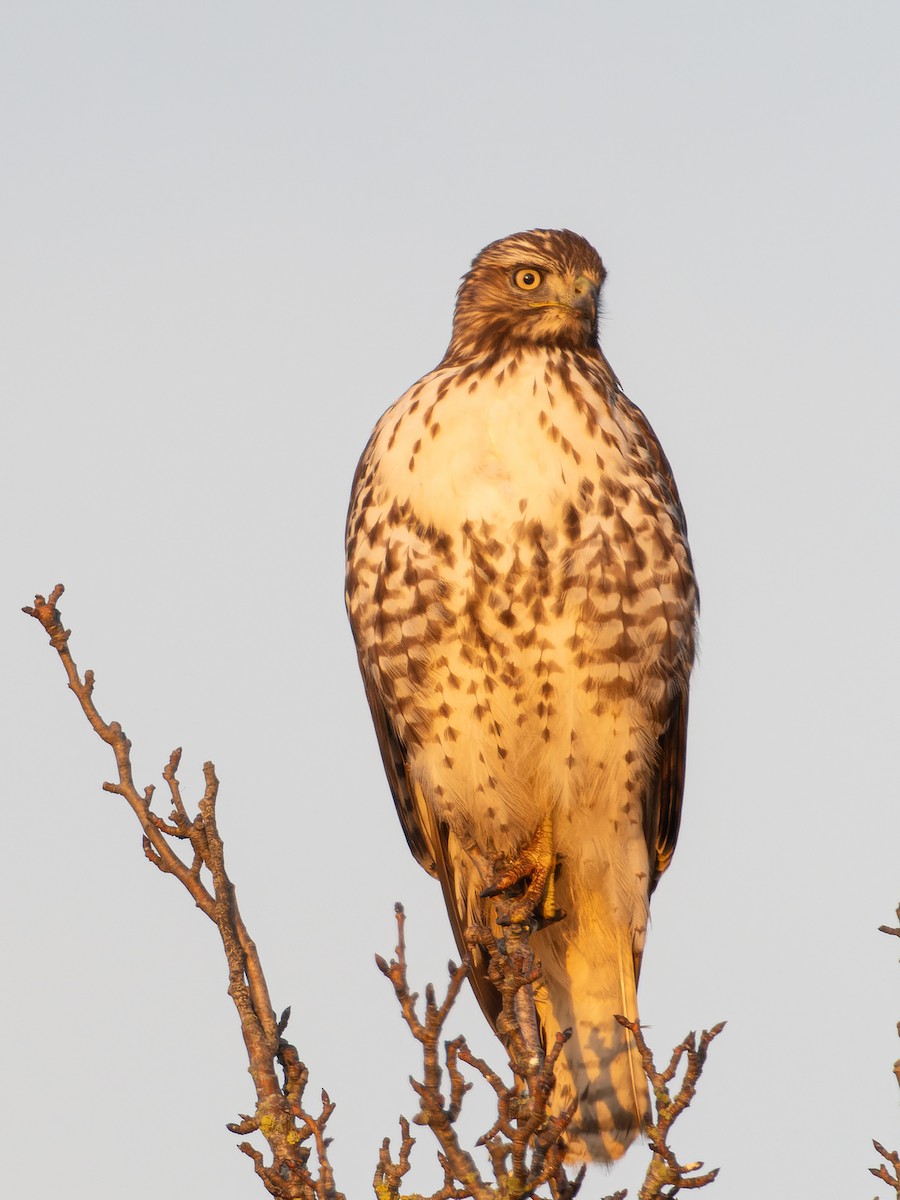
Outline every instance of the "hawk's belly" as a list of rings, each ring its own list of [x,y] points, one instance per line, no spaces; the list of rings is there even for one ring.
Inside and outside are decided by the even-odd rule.
[[[476,543],[461,580],[447,600],[448,618],[428,648],[424,675],[415,691],[415,706],[423,716],[415,749],[410,743],[410,768],[426,795],[463,841],[468,834],[484,854],[513,851],[525,831],[532,832],[547,811],[553,811],[559,851],[589,852],[593,839],[609,848],[608,823],[621,827],[620,838],[630,830],[641,844],[642,796],[653,774],[667,697],[662,630],[655,622],[639,622],[607,578],[602,593],[588,582],[565,584],[559,563],[542,568],[522,561],[523,547],[507,549],[493,575],[484,543],[470,532],[463,540]]]

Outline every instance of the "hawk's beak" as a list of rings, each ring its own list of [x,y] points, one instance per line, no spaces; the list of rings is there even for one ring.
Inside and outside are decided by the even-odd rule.
[[[587,317],[593,322],[596,316],[597,298],[599,289],[593,281],[582,275],[574,281],[568,300],[569,305]]]
[[[597,301],[599,287],[594,281],[582,275],[570,283],[559,283],[553,291],[553,301],[533,302],[531,306],[537,308],[557,307],[578,314],[581,318],[586,319],[593,325],[596,319]]]

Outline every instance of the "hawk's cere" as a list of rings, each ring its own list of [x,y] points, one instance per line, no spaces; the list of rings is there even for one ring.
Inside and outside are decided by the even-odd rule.
[[[631,1037],[613,1020],[616,1012],[637,1019],[636,992],[651,893],[675,850],[683,789],[688,683],[693,656],[697,593],[678,493],[666,458],[645,416],[625,397],[597,342],[598,296],[606,271],[591,244],[569,231],[534,230],[493,242],[476,257],[459,290],[450,345],[441,363],[406,392],[380,419],[357,468],[347,526],[347,603],[365,686],[395,804],[413,855],[441,883],[458,944],[471,923],[491,923],[491,895],[503,889],[542,927],[532,940],[544,970],[535,998],[545,1045],[564,1027],[574,1030],[557,1070],[555,1108],[579,1101],[569,1133],[572,1152],[596,1160],[616,1159],[637,1135],[649,1112],[646,1081]],[[487,1017],[494,1021],[499,1007],[483,961],[476,960],[472,982]]]

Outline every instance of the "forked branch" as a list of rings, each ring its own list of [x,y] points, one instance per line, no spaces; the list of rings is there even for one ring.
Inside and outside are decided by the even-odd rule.
[[[668,1143],[670,1130],[677,1119],[693,1100],[697,1084],[704,1067],[709,1045],[723,1030],[725,1023],[721,1021],[711,1029],[702,1031],[699,1044],[693,1031],[676,1047],[666,1068],[658,1070],[638,1022],[617,1015],[616,1020],[631,1032],[635,1039],[655,1101],[656,1116],[645,1132],[653,1154],[644,1183],[638,1194],[639,1200],[666,1200],[682,1190],[702,1188],[712,1183],[718,1174],[718,1168],[698,1175],[704,1164],[699,1161],[686,1164],[680,1164]],[[684,1058],[687,1064],[678,1091],[673,1095],[669,1088]]]
[[[389,963],[378,955],[377,965],[393,986],[403,1017],[423,1052],[423,1079],[410,1081],[420,1103],[414,1123],[429,1127],[440,1145],[439,1160],[444,1171],[444,1184],[429,1200],[497,1200],[498,1196],[528,1197],[547,1183],[555,1200],[573,1200],[584,1176],[583,1167],[571,1182],[564,1171],[565,1144],[562,1138],[571,1115],[552,1117],[547,1108],[553,1084],[553,1070],[564,1041],[561,1037],[539,1071],[531,1072],[528,1080],[517,1074],[510,1086],[482,1060],[472,1054],[463,1036],[440,1044],[445,1022],[467,974],[467,966],[449,963],[449,985],[444,999],[438,1003],[432,984],[426,987],[424,1019],[420,1019],[417,1007],[418,995],[408,989],[404,909],[396,905],[398,938],[395,956]],[[465,1095],[473,1085],[462,1076],[460,1061],[474,1069],[493,1089],[499,1117],[477,1143],[487,1148],[495,1184],[486,1181],[470,1153],[460,1145],[455,1128]],[[401,1150],[396,1164],[391,1158],[388,1138],[382,1145],[375,1177],[376,1193],[385,1200],[398,1200],[400,1182],[409,1168],[410,1139],[408,1122],[401,1117]],[[522,983],[523,976],[507,957],[506,969]],[[442,1092],[444,1068],[450,1084],[449,1101]],[[510,997],[517,990],[510,985]]]
[[[344,1200],[336,1190],[328,1158],[325,1129],[334,1106],[323,1091],[319,1116],[311,1116],[302,1105],[308,1075],[295,1048],[283,1037],[290,1010],[277,1022],[257,951],[240,915],[234,886],[227,874],[223,842],[217,826],[216,805],[219,784],[212,762],[204,763],[204,789],[196,817],[191,818],[183,802],[177,772],[182,751],[175,749],[162,773],[172,806],[167,821],[152,811],[153,785],[139,791],[133,780],[130,743],[118,721],[105,722],[93,701],[94,675],[90,670],[81,677],[69,649],[70,631],[64,628],[57,604],[65,589],[60,583],[47,598],[37,594],[34,605],[23,610],[42,624],[64,667],[69,684],[93,730],[113,750],[118,778],[103,785],[106,791],[119,795],[130,805],[142,827],[144,854],[160,871],[176,878],[218,929],[228,962],[229,992],[237,1010],[256,1093],[256,1112],[227,1127],[242,1136],[259,1130],[269,1144],[273,1162],[267,1166],[260,1151],[244,1141],[239,1148],[254,1161],[256,1171],[271,1195],[281,1200]],[[192,851],[190,863],[181,858],[174,846],[187,841]],[[310,1169],[311,1143],[315,1146],[317,1169]]]

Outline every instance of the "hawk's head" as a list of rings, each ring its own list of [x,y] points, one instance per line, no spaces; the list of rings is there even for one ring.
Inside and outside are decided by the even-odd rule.
[[[567,230],[533,230],[494,241],[477,255],[459,287],[452,338],[444,363],[457,363],[502,353],[521,346],[544,345],[585,351],[597,344],[598,295],[606,273],[599,255],[584,238]]]

